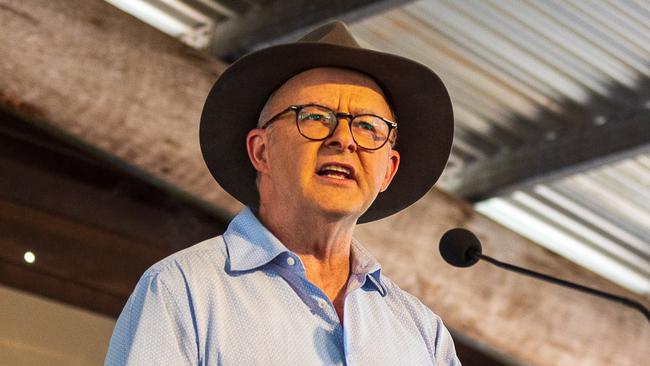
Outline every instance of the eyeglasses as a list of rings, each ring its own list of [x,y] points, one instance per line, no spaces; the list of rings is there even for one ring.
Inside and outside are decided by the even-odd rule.
[[[338,125],[339,119],[345,118],[350,120],[349,126],[352,138],[359,147],[368,150],[377,150],[384,146],[390,139],[392,144],[395,139],[395,134],[397,130],[397,123],[372,114],[365,114],[353,115],[345,113],[337,113],[326,107],[314,104],[308,104],[304,105],[292,105],[277,114],[263,124],[261,128],[265,129],[282,115],[290,111],[296,112],[296,125],[301,135],[310,140],[317,141],[322,141],[332,136]]]

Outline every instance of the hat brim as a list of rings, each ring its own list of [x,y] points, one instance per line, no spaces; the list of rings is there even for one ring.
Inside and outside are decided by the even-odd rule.
[[[319,67],[342,67],[356,70],[372,77],[381,87],[395,111],[398,124],[398,137],[396,149],[401,155],[400,166],[389,188],[378,196],[371,206],[359,219],[359,223],[374,221],[391,215],[411,205],[428,192],[441,175],[449,156],[453,138],[453,114],[450,98],[442,82],[435,73],[425,66],[403,57],[361,48],[354,48],[330,44],[302,42],[274,46],[254,52],[241,58],[226,69],[216,82],[208,96],[202,113],[200,125],[200,144],[203,156],[209,170],[222,188],[245,205],[256,206],[260,203],[255,181],[256,173],[249,160],[245,145],[246,134],[256,127],[260,112],[271,93],[293,76],[308,69]]]

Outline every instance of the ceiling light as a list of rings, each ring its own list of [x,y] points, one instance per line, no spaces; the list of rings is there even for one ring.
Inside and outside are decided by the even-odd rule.
[[[24,253],[24,258],[25,262],[30,263],[30,264],[35,262],[36,258],[35,254],[33,252],[29,251],[28,251]]]

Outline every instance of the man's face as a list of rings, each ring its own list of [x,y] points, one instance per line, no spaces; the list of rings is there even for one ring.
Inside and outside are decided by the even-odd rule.
[[[248,146],[253,164],[260,173],[260,194],[263,203],[299,209],[306,214],[326,214],[337,218],[346,217],[358,218],[365,212],[379,193],[387,188],[399,166],[399,155],[388,143],[378,150],[366,151],[355,144],[350,132],[348,119],[341,119],[333,135],[322,141],[312,141],[302,136],[297,129],[295,122],[295,112],[286,112],[265,130],[254,130],[249,134]],[[264,122],[291,105],[316,104],[327,107],[334,111],[356,115],[366,113],[374,114],[389,119],[394,118],[380,88],[373,80],[362,74],[348,70],[335,68],[316,68],[304,72],[293,77],[280,87],[269,100],[261,113],[260,120]],[[350,174],[338,172],[346,169]]]

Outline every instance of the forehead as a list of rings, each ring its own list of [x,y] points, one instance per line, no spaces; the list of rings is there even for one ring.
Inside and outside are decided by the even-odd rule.
[[[371,78],[363,73],[347,69],[327,67],[321,67],[307,70],[292,77],[276,90],[268,101],[269,104],[278,104],[282,105],[293,104],[322,103],[336,109],[341,103],[346,104],[347,108],[367,108],[384,110],[389,109],[384,93],[378,84]]]

